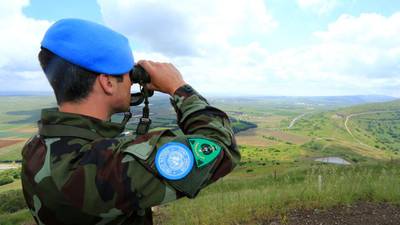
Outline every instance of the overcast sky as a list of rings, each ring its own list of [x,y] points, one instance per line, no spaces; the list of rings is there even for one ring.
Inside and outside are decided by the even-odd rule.
[[[377,1],[373,0],[194,0],[179,1],[175,0],[66,0],[62,1],[48,0],[0,0],[0,91],[51,91],[50,87],[39,67],[37,56],[44,33],[51,24],[62,18],[83,18],[104,24],[124,34],[129,38],[135,59],[144,59],[173,62],[182,73],[186,81],[206,95],[226,95],[230,96],[249,95],[289,95],[304,96],[372,94],[400,96],[400,1],[396,0]]]

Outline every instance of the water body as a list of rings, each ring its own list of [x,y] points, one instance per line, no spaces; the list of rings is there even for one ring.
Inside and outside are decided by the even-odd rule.
[[[318,158],[314,160],[316,161],[326,163],[336,164],[343,165],[351,165],[351,163],[339,157],[326,157],[322,158]]]

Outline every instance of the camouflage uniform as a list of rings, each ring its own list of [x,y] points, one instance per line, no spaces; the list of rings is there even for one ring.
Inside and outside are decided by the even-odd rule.
[[[189,86],[185,85],[177,90],[171,100],[176,112],[180,133],[173,130],[156,131],[140,136],[120,134],[124,129],[123,125],[104,121],[81,115],[60,112],[56,109],[43,109],[39,124],[39,133],[30,139],[23,148],[22,182],[24,195],[28,206],[38,224],[152,224],[151,207],[175,200],[184,196],[194,198],[200,190],[230,172],[240,160],[240,156],[228,117],[224,112],[209,105],[205,99]],[[155,154],[164,144],[174,142],[181,143],[193,150],[189,142],[193,138],[212,141],[222,148],[218,155],[209,163],[194,166],[187,176],[179,180],[169,180],[162,177],[154,166]]]

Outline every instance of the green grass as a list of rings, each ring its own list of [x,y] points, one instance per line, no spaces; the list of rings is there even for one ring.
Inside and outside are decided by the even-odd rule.
[[[21,180],[16,180],[12,183],[0,186],[0,193],[6,192],[12,190],[16,190],[21,189]]]
[[[297,208],[327,208],[340,204],[349,204],[359,201],[368,201],[400,203],[400,162],[378,162],[368,160],[364,161],[360,160],[351,166],[342,166],[328,165],[308,160],[292,160],[302,158],[304,154],[312,154],[312,151],[305,150],[297,146],[282,144],[281,148],[298,148],[298,153],[291,155],[297,150],[281,151],[262,150],[248,146],[241,146],[243,158],[240,166],[231,174],[203,190],[195,200],[185,199],[159,207],[154,220],[162,221],[166,224],[236,224],[241,223],[249,224],[256,220],[270,218],[277,215],[285,215],[289,210]],[[33,221],[28,211],[24,210],[18,212],[0,213],[0,221],[5,221],[9,224],[21,224]],[[21,189],[19,181],[0,187],[0,193],[6,193],[14,189]],[[317,176],[322,176],[322,182],[320,187]]]
[[[281,143],[268,147],[259,147],[243,146],[239,146],[242,156],[242,163],[248,164],[255,163],[282,162],[292,162],[296,160],[300,160],[305,157],[309,156],[307,151],[306,151],[298,145],[294,145],[285,143]]]
[[[158,220],[162,220],[164,224],[238,224],[243,223],[247,224],[254,220],[269,218],[276,215],[284,215],[288,210],[296,208],[326,208],[340,204],[349,204],[359,201],[368,201],[400,203],[400,165],[369,165],[345,167],[330,166],[318,164],[308,167],[300,166],[296,169],[285,169],[286,165],[275,166],[279,172],[276,179],[269,168],[257,167],[251,172],[241,167],[233,173],[216,184],[204,190],[195,200],[183,199],[160,208]],[[320,186],[318,180],[320,175],[322,181]]]
[[[349,123],[352,132],[358,140],[375,148],[385,150],[391,150],[396,154],[400,154],[400,112],[392,113],[381,113],[365,115],[361,115],[353,118],[352,117]]]
[[[0,160],[13,160],[11,161],[19,160],[22,158],[21,153],[23,147],[25,143],[24,141],[13,145],[11,145],[0,149]]]
[[[297,121],[295,125],[292,129],[288,130],[288,132],[292,132],[298,134],[316,138],[332,138],[351,141],[351,136],[347,134],[347,132],[344,126],[344,119],[336,117],[334,113],[328,112],[322,112],[318,113],[307,115],[302,118],[298,121]]]
[[[351,114],[364,112],[371,111],[381,111],[385,110],[389,111],[394,110],[399,110],[400,108],[400,100],[394,100],[394,101],[379,103],[374,103],[364,104],[356,106],[344,108],[339,110],[339,112],[345,115],[349,115]]]
[[[23,225],[28,224],[36,224],[29,210],[28,209],[24,209],[13,213],[5,214],[0,214],[0,225],[14,225],[19,224]]]
[[[29,122],[34,123],[38,118],[37,116],[40,112],[41,108],[48,107],[55,107],[55,101],[54,97],[46,96],[25,96],[21,97],[0,97],[0,124],[3,126],[9,125],[13,125],[12,121],[26,120],[30,118]]]

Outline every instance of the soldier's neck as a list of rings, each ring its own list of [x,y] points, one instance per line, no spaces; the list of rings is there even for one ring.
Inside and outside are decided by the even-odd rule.
[[[79,114],[96,118],[101,120],[106,121],[110,119],[111,115],[107,106],[104,102],[95,101],[88,99],[78,102],[66,102],[60,105],[59,107],[59,111],[62,112],[70,113]]]

